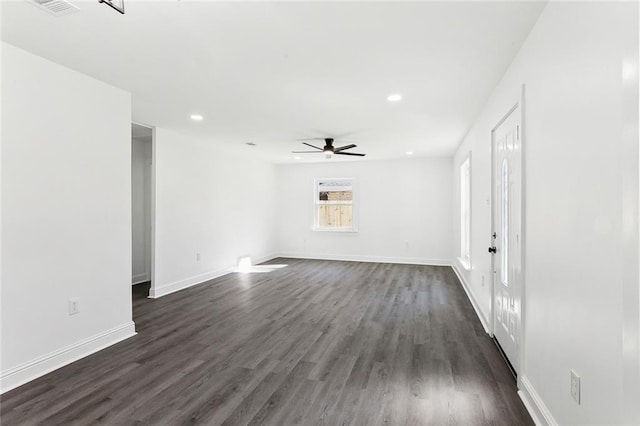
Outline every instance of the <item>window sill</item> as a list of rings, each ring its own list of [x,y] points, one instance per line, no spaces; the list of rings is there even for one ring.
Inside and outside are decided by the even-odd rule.
[[[317,232],[337,233],[356,234],[359,232],[357,229],[347,228],[343,229],[337,228],[313,228],[312,231]]]
[[[471,266],[470,261],[459,257],[457,259],[460,264],[463,268],[465,270],[469,271],[471,270]]]

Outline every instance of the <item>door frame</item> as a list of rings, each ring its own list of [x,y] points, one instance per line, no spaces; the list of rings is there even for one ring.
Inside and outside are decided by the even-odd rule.
[[[520,249],[517,254],[521,267],[520,279],[516,288],[516,293],[519,300],[519,313],[516,326],[518,332],[516,354],[518,369],[518,387],[523,374],[525,338],[525,326],[526,310],[525,303],[526,289],[525,285],[526,217],[526,169],[525,165],[526,143],[525,102],[525,87],[523,83],[520,87],[520,92],[501,117],[491,130],[491,166],[490,171],[491,175],[490,208],[490,224],[489,247],[495,245],[492,236],[495,231],[495,178],[495,132],[515,110],[519,108],[520,120],[520,147],[521,151],[520,164]],[[496,256],[491,255],[491,266],[490,274],[491,278],[490,325],[490,337],[495,338],[496,317],[495,294],[496,287],[495,278],[495,266]]]
[[[155,282],[155,240],[156,218],[156,201],[155,203],[156,191],[155,189],[156,185],[156,130],[155,126],[139,122],[132,120],[131,123],[151,129],[151,163],[149,169],[149,203],[149,229],[146,231],[149,232],[149,247],[148,266],[148,277],[151,284],[151,288],[152,290]]]

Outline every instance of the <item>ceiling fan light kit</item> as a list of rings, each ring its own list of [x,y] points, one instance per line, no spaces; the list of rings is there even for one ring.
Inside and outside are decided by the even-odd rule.
[[[366,154],[361,153],[345,152],[344,151],[355,147],[358,145],[352,144],[342,146],[337,148],[333,146],[334,138],[324,138],[325,146],[322,148],[319,147],[306,142],[302,142],[303,144],[315,149],[317,151],[294,151],[291,153],[316,153],[320,152],[324,154],[327,159],[331,159],[333,155],[339,155],[360,156],[364,157]]]

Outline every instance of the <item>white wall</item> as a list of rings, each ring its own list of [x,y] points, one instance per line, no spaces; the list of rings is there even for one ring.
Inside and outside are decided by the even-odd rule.
[[[524,142],[526,178],[525,225],[525,261],[526,301],[524,307],[524,360],[521,370],[521,384],[539,403],[548,420],[563,425],[612,424],[640,424],[637,368],[638,292],[638,207],[637,86],[638,16],[637,3],[604,3],[550,2],[529,37],[458,150],[453,163],[457,165],[471,150],[473,187],[472,208],[472,271],[464,276],[475,301],[484,315],[489,318],[490,284],[482,285],[482,277],[490,277],[490,257],[486,251],[490,241],[490,131],[518,98],[521,84],[526,84]],[[580,406],[570,397],[570,368],[582,377],[582,401]],[[635,318],[635,354],[626,350],[624,316]],[[624,120],[629,87],[633,87],[630,97],[635,98],[635,125],[628,129]],[[459,241],[457,166],[453,174],[456,231],[452,240]],[[635,84],[623,84],[623,64],[626,60],[633,65],[625,70],[626,80],[634,80]],[[630,143],[625,142],[625,132],[635,132]],[[627,293],[634,294],[631,302],[623,302]]]
[[[2,170],[3,132],[3,124],[2,103],[3,96],[2,83],[2,65],[4,54],[3,52],[4,48],[4,43],[0,43],[0,309],[2,306],[2,296],[3,292],[2,269],[2,226],[3,221],[2,218],[2,199],[3,201],[2,192]],[[1,347],[4,340],[2,326],[2,316],[0,312],[0,375],[3,368],[3,356]],[[2,16],[2,9],[0,6],[0,23]],[[0,385],[0,387],[0,393],[2,390]]]
[[[132,181],[132,283],[134,284],[150,280],[150,271],[151,241],[150,237],[151,223],[151,177],[152,143],[151,138],[132,139],[131,177]]]
[[[280,251],[284,256],[351,260],[438,264],[448,264],[451,259],[452,206],[451,193],[451,158],[411,158],[391,161],[334,162],[310,163],[278,166],[278,203],[277,230]],[[359,209],[359,233],[320,232],[312,230],[313,212],[314,178],[356,177],[357,182]]]
[[[2,306],[2,347],[1,384],[4,391],[68,362],[133,334],[130,279],[131,275],[130,94],[11,46],[2,44]],[[72,298],[80,298],[80,313],[68,316],[68,301]]]
[[[251,256],[255,262],[273,256],[277,249],[274,235],[275,181],[275,166],[264,161],[247,155],[243,156],[226,151],[213,142],[196,140],[161,128],[156,128],[154,151],[155,187],[155,267],[154,280],[150,295],[156,297],[202,282],[228,272],[237,266],[239,256]],[[200,260],[196,260],[196,253],[200,253]]]

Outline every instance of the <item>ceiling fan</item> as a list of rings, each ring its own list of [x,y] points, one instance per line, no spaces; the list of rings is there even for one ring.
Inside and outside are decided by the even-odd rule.
[[[293,151],[293,153],[316,153],[321,152],[327,155],[327,159],[334,155],[364,156],[367,155],[362,153],[344,152],[344,151],[355,147],[358,145],[353,144],[337,147],[333,146],[334,138],[317,138],[320,140],[324,140],[325,146],[322,148],[319,147],[306,142],[302,142],[303,144],[313,148],[318,151]],[[313,140],[312,138],[307,140]]]

